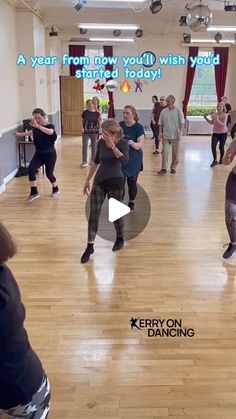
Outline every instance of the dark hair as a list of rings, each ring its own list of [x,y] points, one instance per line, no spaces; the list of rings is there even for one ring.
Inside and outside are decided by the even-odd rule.
[[[153,95],[152,98],[155,98],[156,101],[158,101],[158,97],[155,95]]]
[[[39,114],[43,117],[46,117],[46,113],[40,108],[35,108],[32,113],[32,115]]]
[[[0,265],[4,264],[7,260],[15,255],[16,251],[16,245],[13,240],[10,234],[7,229],[6,229],[2,223],[0,223]]]

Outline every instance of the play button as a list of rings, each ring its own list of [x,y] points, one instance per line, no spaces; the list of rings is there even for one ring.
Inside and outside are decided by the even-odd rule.
[[[99,219],[99,224],[97,234],[103,239],[114,242],[116,238],[116,231],[113,223],[118,219],[123,218],[124,228],[124,240],[128,241],[133,239],[142,233],[146,227],[149,221],[151,212],[151,204],[147,193],[138,183],[137,187],[138,191],[135,201],[135,206],[134,211],[130,211],[130,208],[128,207],[129,199],[128,189],[126,184],[125,196],[122,202],[119,201],[111,196],[108,200],[107,195],[103,203]],[[88,196],[86,203],[86,215],[88,221],[90,217],[90,196]],[[116,179],[111,178],[107,180],[110,185],[115,184]],[[95,210],[100,212],[98,208],[96,208],[97,198],[94,199]]]
[[[126,215],[131,211],[129,207],[128,206],[113,198],[110,198],[109,200],[108,213],[108,217],[109,221],[113,223],[113,222]]]

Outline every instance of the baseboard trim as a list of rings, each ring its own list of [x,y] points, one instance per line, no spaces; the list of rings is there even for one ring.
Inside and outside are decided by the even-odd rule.
[[[0,187],[0,194],[2,194],[6,189],[6,187],[7,183],[11,181],[15,176],[18,170],[18,168],[15,169],[15,170],[11,172],[8,176],[4,178],[3,183]]]

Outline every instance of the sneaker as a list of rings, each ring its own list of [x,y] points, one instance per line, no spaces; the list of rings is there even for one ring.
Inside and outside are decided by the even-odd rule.
[[[175,169],[171,169],[171,174],[175,174],[176,172],[176,170]]]
[[[95,253],[94,252],[94,248],[92,247],[87,248],[89,247],[87,247],[81,258],[81,263],[87,263],[89,261],[91,254]]]
[[[60,191],[58,188],[58,190],[54,192],[52,190],[51,196],[50,194],[51,198],[58,197],[56,196],[60,195]]]
[[[228,259],[234,256],[234,255],[236,251],[236,245],[232,245],[232,243],[229,243],[228,247],[224,253],[223,256],[224,259]]]
[[[167,169],[162,169],[156,173],[160,174],[166,174],[167,173]]]
[[[135,205],[135,203],[133,202],[129,202],[128,204],[128,208],[129,207],[131,211],[134,211]]]
[[[84,168],[88,166],[88,164],[86,163],[82,163],[81,162],[80,167]]]
[[[35,193],[37,194],[29,195],[28,199],[27,197],[27,202],[31,202],[36,199],[40,197],[39,193]]]
[[[113,252],[114,250],[114,252],[119,250],[124,246],[124,242],[123,238],[117,238],[112,249]]]
[[[158,155],[159,154],[159,150],[155,150],[153,153],[153,155]]]
[[[213,167],[217,165],[218,163],[218,161],[214,160],[211,165],[211,167]]]

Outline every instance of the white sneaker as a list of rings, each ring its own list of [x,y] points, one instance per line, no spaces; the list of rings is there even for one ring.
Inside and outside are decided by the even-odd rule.
[[[56,192],[52,192],[50,196],[52,197],[50,198],[58,197],[56,196],[60,195],[60,191],[59,188]]]
[[[31,195],[27,198],[27,202],[31,202],[36,199],[40,197],[39,193]]]
[[[81,167],[85,168],[86,167],[89,165],[86,163],[81,163],[80,166]]]

